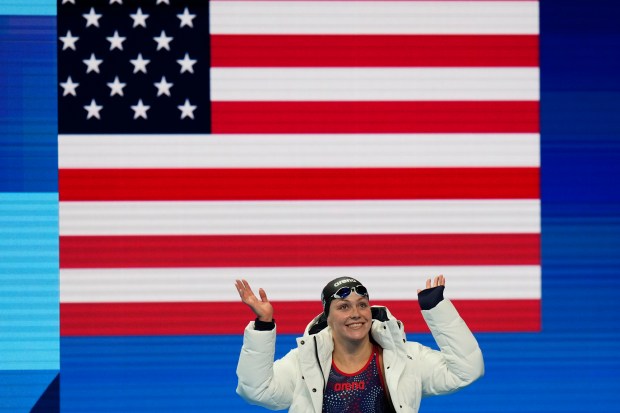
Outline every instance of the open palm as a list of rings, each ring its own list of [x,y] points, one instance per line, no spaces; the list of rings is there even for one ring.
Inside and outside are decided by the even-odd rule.
[[[249,306],[256,315],[260,321],[269,322],[273,321],[273,306],[269,301],[265,292],[261,287],[259,291],[260,300],[253,292],[247,280],[243,279],[241,280],[236,280],[235,285],[242,301]]]

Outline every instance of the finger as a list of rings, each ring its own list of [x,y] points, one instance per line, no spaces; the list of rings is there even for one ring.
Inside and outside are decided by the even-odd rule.
[[[263,288],[259,288],[259,295],[261,299],[261,301],[265,303],[269,302],[268,298],[267,297],[266,293]]]
[[[251,287],[250,286],[247,280],[243,279],[241,280],[242,282],[243,288],[246,293],[250,295],[254,295],[254,294]]]
[[[239,281],[238,288],[239,294],[243,302],[247,304],[251,304],[256,298],[248,282],[244,279],[240,280]]]
[[[439,285],[445,286],[445,277],[442,275],[440,275],[439,281]]]
[[[426,284],[426,288],[428,288],[426,289],[431,288],[431,279],[429,279],[431,278],[427,279]]]
[[[242,296],[243,298],[243,285],[241,281],[239,280],[235,280],[235,286],[241,298]]]
[[[422,290],[421,289],[417,289],[417,293],[419,294]]]

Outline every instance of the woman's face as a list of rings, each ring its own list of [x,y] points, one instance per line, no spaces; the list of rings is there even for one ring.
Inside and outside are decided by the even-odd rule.
[[[360,341],[368,338],[372,322],[372,317],[371,310],[368,298],[353,293],[344,299],[334,299],[330,304],[329,315],[327,321],[332,330],[332,334],[335,341],[342,343],[346,341]]]

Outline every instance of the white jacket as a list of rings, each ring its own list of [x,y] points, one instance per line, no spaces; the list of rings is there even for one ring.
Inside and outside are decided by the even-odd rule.
[[[484,369],[482,354],[475,338],[450,301],[445,299],[432,309],[422,311],[423,316],[431,331],[441,351],[434,350],[415,342],[407,342],[403,324],[396,319],[382,306],[384,322],[374,318],[370,334],[383,349],[383,362],[386,384],[396,412],[417,412],[422,397],[453,392],[471,383],[483,375]],[[318,316],[308,326],[304,335],[297,339],[298,346],[281,359],[274,361],[276,329],[269,331],[256,331],[252,321],[245,329],[243,343],[237,369],[238,382],[237,393],[248,402],[274,410],[288,409],[292,412],[320,413],[322,409],[323,395],[332,362],[333,342],[329,326],[315,334],[309,334],[309,328],[318,320]]]

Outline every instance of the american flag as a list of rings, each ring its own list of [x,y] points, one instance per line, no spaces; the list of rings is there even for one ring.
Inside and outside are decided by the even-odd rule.
[[[266,290],[275,307],[279,333],[301,333],[308,320],[321,310],[319,296],[324,282],[341,275],[354,275],[368,286],[373,304],[387,304],[411,332],[424,327],[413,301],[425,279],[443,273],[448,281],[447,293],[474,331],[537,331],[540,327],[540,238],[538,10],[537,1],[292,1],[58,0],[59,163],[61,302],[61,336],[239,334],[251,316],[234,291],[233,280],[241,277]]]

